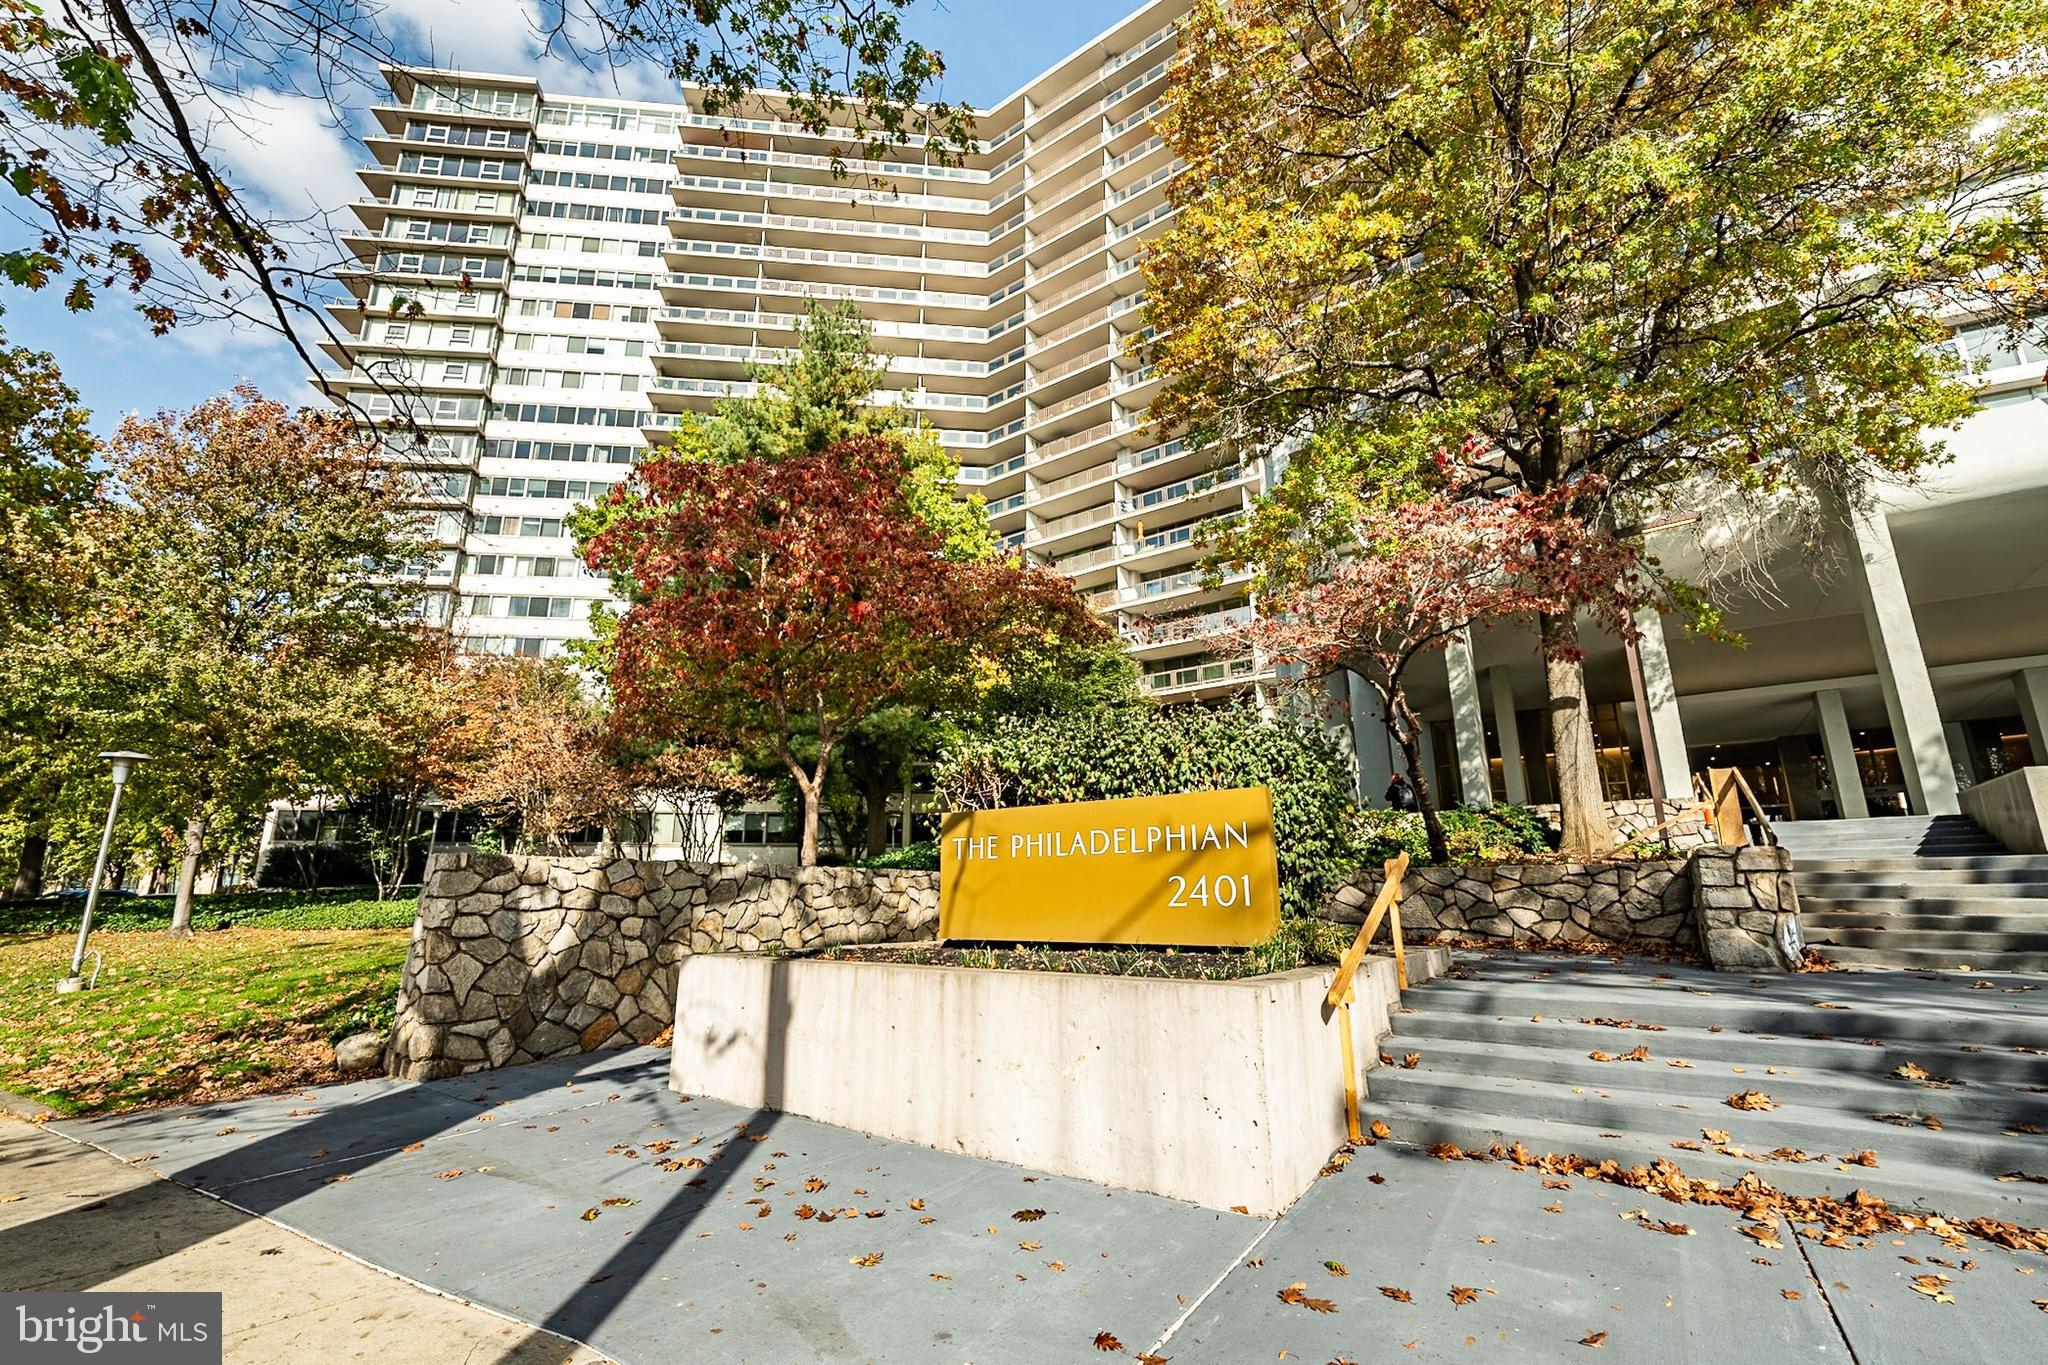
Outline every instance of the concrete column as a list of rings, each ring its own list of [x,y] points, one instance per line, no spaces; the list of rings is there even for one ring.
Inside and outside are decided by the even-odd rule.
[[[1954,814],[1959,812],[1953,766],[1891,534],[1880,509],[1862,508],[1851,511],[1848,520],[1855,543],[1858,579],[1869,636],[1911,807],[1918,814]]]
[[[2013,675],[2021,714],[2028,733],[2033,764],[2048,765],[2048,667],[2035,667],[2018,671]]]
[[[1958,792],[1974,785],[1976,780],[1970,761],[1970,752],[1965,726],[1960,722],[1945,722],[1943,726],[1944,740],[1952,761],[1952,771]]]
[[[1485,746],[1484,723],[1469,631],[1461,629],[1444,649],[1447,670],[1462,796],[1465,805],[1475,809],[1487,808],[1491,803],[1491,786]]]
[[[1693,791],[1683,724],[1660,615],[1648,607],[1636,614],[1637,652],[1643,675],[1645,694],[1649,710],[1646,733],[1654,743],[1666,789],[1664,796],[1690,801]],[[1638,717],[1638,727],[1644,726],[1646,718]]]
[[[1505,798],[1508,803],[1521,805],[1528,802],[1527,782],[1523,767],[1515,700],[1509,675],[1504,666],[1488,670],[1488,687],[1491,697],[1504,777]]]
[[[1403,765],[1386,724],[1379,699],[1370,686],[1358,675],[1347,673],[1359,796],[1361,804],[1381,804],[1392,774]]]
[[[1841,693],[1835,689],[1816,693],[1825,756],[1839,813],[1845,819],[1865,819],[1869,814],[1855,753],[1852,734],[1847,721]]]

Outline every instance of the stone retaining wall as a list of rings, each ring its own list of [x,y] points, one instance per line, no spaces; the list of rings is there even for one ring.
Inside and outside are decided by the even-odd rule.
[[[1667,823],[1662,836],[1674,852],[1681,853],[1718,842],[1715,831],[1699,812],[1698,803],[1689,799],[1681,801],[1674,798],[1664,803],[1664,819]],[[1626,845],[1640,838],[1656,836],[1649,834],[1658,828],[1656,802],[1646,799],[1608,801],[1607,809],[1617,844]],[[1554,831],[1561,829],[1560,807],[1554,803],[1533,804],[1529,809],[1541,816]]]
[[[1679,859],[1587,864],[1467,864],[1411,867],[1405,876],[1401,910],[1404,933],[1425,938],[1441,933],[1516,941],[1653,945],[1701,955],[1723,970],[1783,970],[1796,964],[1797,951],[1780,951],[1778,941],[1800,944],[1790,855],[1775,847],[1722,848],[1710,845]],[[1384,879],[1372,873],[1340,886],[1325,904],[1324,916],[1345,923],[1361,923]]]
[[[446,852],[434,855],[427,870],[385,1060],[389,1073],[413,1079],[430,1079],[595,1048],[618,1034],[643,1043],[672,1025],[675,964],[687,954],[910,941],[934,937],[937,921],[937,874],[832,868],[803,869],[610,858],[570,858]]]

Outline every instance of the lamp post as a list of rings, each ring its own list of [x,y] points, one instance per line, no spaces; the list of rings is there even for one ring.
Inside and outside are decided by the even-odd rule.
[[[59,980],[56,988],[59,994],[81,992],[87,984],[81,972],[101,885],[109,858],[111,839],[123,789],[135,766],[149,759],[149,755],[126,751],[109,751],[98,755],[111,764],[113,791],[90,884],[68,976]]]

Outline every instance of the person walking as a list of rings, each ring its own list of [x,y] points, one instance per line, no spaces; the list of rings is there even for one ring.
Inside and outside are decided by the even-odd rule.
[[[1385,799],[1390,809],[1401,812],[1411,812],[1417,809],[1416,793],[1405,773],[1397,772],[1392,775],[1385,793]]]

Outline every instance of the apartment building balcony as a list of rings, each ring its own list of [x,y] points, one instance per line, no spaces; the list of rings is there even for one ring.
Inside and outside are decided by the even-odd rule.
[[[1231,696],[1253,686],[1271,674],[1262,674],[1256,659],[1249,655],[1225,660],[1211,660],[1141,673],[1140,686],[1146,694],[1160,700],[1207,700]]]
[[[1104,381],[1034,411],[1027,416],[1027,428],[1040,441],[1050,440],[1071,430],[1093,425],[1105,414],[1114,392],[1113,383]]]
[[[1241,511],[1233,511],[1134,536],[1123,543],[1121,556],[1134,570],[1149,573],[1184,564],[1192,564],[1207,555],[1216,534],[1241,518]]]
[[[1221,604],[1244,595],[1252,581],[1249,571],[1225,572],[1214,579],[1200,567],[1186,567],[1159,574],[1119,588],[1117,607],[1136,616],[1172,615],[1201,606]]]
[[[1070,553],[1064,556],[1045,560],[1048,566],[1073,581],[1077,589],[1084,591],[1115,582],[1118,554],[1116,545],[1103,545]]]
[[[962,464],[957,472],[956,482],[962,492],[979,494],[986,500],[1009,497],[1023,492],[1025,455],[1016,455],[1002,461],[986,465]]]
[[[1189,516],[1210,514],[1226,508],[1241,508],[1252,475],[1244,467],[1233,466],[1186,477],[1140,492],[1128,493],[1118,501],[1118,519],[1128,526],[1149,521],[1156,524],[1163,516]]]
[[[1141,419],[1119,416],[1039,444],[1033,450],[1032,466],[1038,478],[1053,482],[1086,468],[1090,468],[1114,457],[1117,444],[1142,425]]]
[[[422,215],[474,223],[514,225],[522,213],[517,184],[494,182],[480,206],[477,195],[430,195],[422,202],[407,202],[415,199],[408,190],[434,187],[409,183],[394,185],[385,196],[357,200],[348,205],[348,212],[365,233],[382,234],[390,217]]]
[[[1087,272],[1071,282],[1062,277],[1060,290],[1043,297],[1033,293],[1036,314],[1034,321],[1056,326],[1074,319],[1068,312],[1103,309],[1126,287],[1126,281],[1139,274],[1136,258],[1099,270]]]
[[[675,271],[657,277],[668,306],[731,306],[741,300],[852,301],[868,316],[899,322],[920,322],[936,312],[942,320],[969,325],[986,317],[991,301],[986,295],[924,289],[787,280],[769,277]],[[746,305],[758,309],[762,304],[756,302]]]
[[[694,132],[700,140],[722,140],[727,137],[759,139],[772,137],[779,143],[791,143],[816,148],[828,155],[837,154],[850,161],[860,158],[860,142],[843,124],[816,129],[786,120],[709,114],[692,109],[681,117],[679,131],[687,139]],[[996,175],[996,169],[1015,155],[1009,149],[1023,130],[1019,124],[1002,137],[982,143],[980,149],[965,158],[969,163]],[[904,149],[923,149],[931,144],[923,134],[906,132],[899,142]],[[685,99],[694,97],[686,91]]]
[[[1101,540],[1102,528],[1115,521],[1115,507],[1111,504],[1103,504],[1049,519],[1042,517],[1027,539],[1033,551],[1046,556],[1059,556],[1090,540]]]
[[[692,163],[709,161],[745,166],[753,170],[771,166],[783,177],[814,183],[836,183],[844,179],[847,159],[826,154],[794,151],[759,145],[737,145],[723,141],[702,141],[685,134],[676,146],[677,167],[687,169]],[[987,187],[993,178],[989,169],[946,165],[938,162],[887,159],[861,163],[862,178],[902,185],[905,189],[923,190],[927,182],[969,187]]]
[[[1037,332],[1027,344],[1026,355],[1036,369],[1058,370],[1086,350],[1114,339],[1109,330],[1112,310],[1104,308],[1064,322],[1053,328]]]
[[[1116,350],[1110,344],[1101,344],[1078,353],[1054,367],[1036,370],[1026,382],[1026,392],[1044,411],[1077,395],[1083,387],[1095,387],[1103,383],[1108,364]]]
[[[377,163],[357,168],[356,173],[373,200],[387,200],[401,186],[421,186],[483,191],[511,191],[515,200],[525,179],[525,163],[523,154],[495,151],[486,156],[471,159],[506,168],[501,170],[485,170],[480,163],[476,168],[458,167],[447,170],[401,170],[396,163],[389,165]]]
[[[1116,629],[1128,652],[1142,661],[1162,661],[1196,650],[1207,648],[1218,638],[1242,628],[1255,619],[1255,610],[1248,603],[1223,608],[1162,618],[1124,616],[1118,623]]]
[[[1135,494],[1214,471],[1220,459],[1226,458],[1228,453],[1213,446],[1196,447],[1181,436],[1120,454],[1117,463],[1120,478]]]

